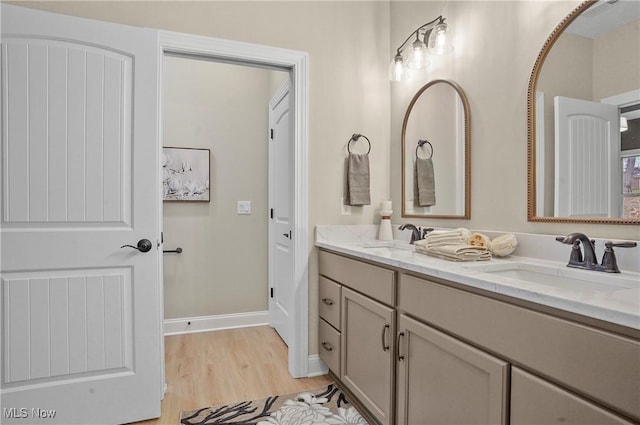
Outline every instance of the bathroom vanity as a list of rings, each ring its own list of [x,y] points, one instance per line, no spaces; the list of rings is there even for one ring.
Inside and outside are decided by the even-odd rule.
[[[620,275],[620,286],[599,294],[597,282],[585,282],[585,288],[573,289],[568,279],[565,287],[558,290],[541,285],[537,293],[535,285],[472,268],[479,264],[454,263],[413,252],[408,244],[397,243],[377,244],[319,241],[319,354],[339,381],[379,424],[552,424],[631,424],[640,422],[640,283],[627,285],[639,276],[636,272]],[[514,261],[496,259],[485,263],[500,268]]]

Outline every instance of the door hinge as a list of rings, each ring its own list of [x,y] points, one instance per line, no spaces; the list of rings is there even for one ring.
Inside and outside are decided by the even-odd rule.
[[[270,297],[273,298],[274,298],[274,288],[270,288]]]
[[[270,210],[270,218],[273,219],[274,215],[274,210],[272,207]]]
[[[273,139],[274,137],[274,129],[270,129],[270,139]]]

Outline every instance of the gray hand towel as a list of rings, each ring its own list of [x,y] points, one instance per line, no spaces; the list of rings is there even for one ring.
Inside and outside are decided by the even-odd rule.
[[[436,204],[435,191],[434,171],[432,158],[422,159],[424,158],[416,158],[415,167],[415,184],[417,195],[415,199],[418,206],[423,207],[433,206]]]
[[[359,154],[349,153],[347,175],[347,204],[353,206],[366,205],[370,205],[370,183],[369,162],[369,158],[368,154]]]

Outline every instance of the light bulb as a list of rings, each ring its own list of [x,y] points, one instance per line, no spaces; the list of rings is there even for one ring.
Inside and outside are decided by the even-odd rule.
[[[411,51],[411,55],[409,60],[407,66],[412,69],[418,69],[425,68],[428,63],[426,56],[426,45],[422,41],[417,38],[412,45]]]
[[[392,81],[401,81],[405,73],[404,61],[402,56],[398,53],[394,58],[391,64],[390,77]]]
[[[428,40],[428,44],[429,52],[433,54],[440,55],[446,54],[451,52],[454,49],[449,40],[448,32],[448,28],[446,23],[440,23],[433,28],[429,36]]]

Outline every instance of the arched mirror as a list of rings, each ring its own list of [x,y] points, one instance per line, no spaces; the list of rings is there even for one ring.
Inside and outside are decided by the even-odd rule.
[[[434,80],[422,87],[411,100],[405,115],[402,130],[402,216],[424,218],[470,218],[470,115],[468,102],[461,87],[454,82],[446,80]]]
[[[528,94],[528,221],[640,224],[640,1],[585,1],[559,24],[544,44],[532,71]]]

